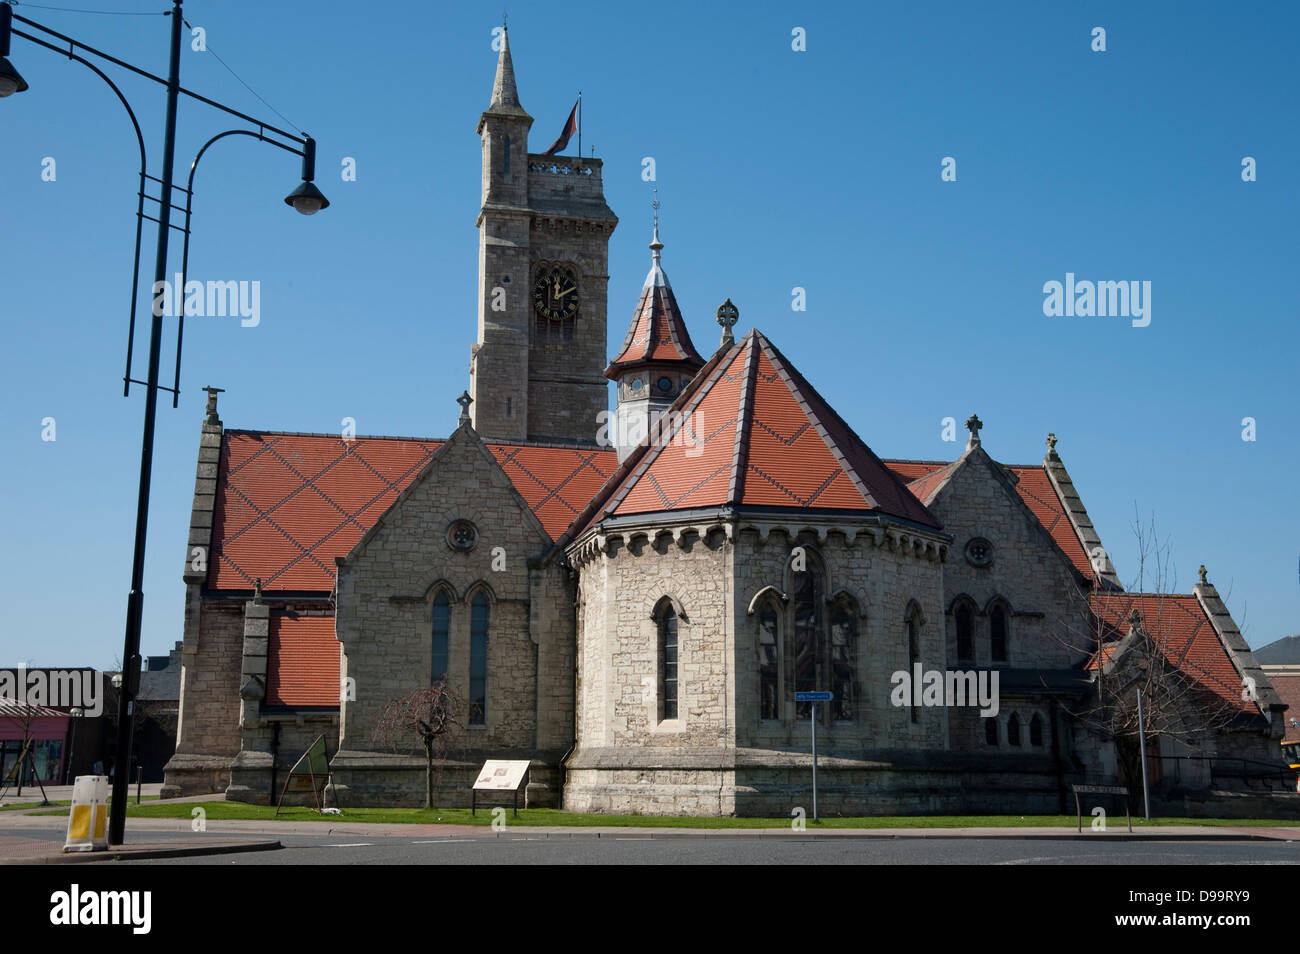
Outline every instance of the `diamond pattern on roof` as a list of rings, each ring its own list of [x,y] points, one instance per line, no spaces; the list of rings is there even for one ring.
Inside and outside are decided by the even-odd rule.
[[[219,590],[250,590],[259,577],[266,591],[329,592],[335,583],[334,557],[346,555],[430,460],[442,441],[399,438],[360,438],[346,442],[336,436],[226,430],[223,437],[207,586]],[[487,444],[548,534],[558,537],[613,471],[617,455],[611,450],[532,445]]]

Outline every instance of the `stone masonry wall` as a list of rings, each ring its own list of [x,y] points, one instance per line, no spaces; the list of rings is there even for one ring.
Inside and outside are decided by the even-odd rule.
[[[440,588],[450,596],[449,678],[453,688],[468,700],[470,661],[470,599],[481,589],[490,599],[485,725],[464,728],[455,756],[471,763],[477,757],[516,758],[535,755],[540,739],[558,747],[571,729],[564,722],[568,704],[549,714],[544,729],[538,725],[537,666],[541,660],[555,681],[545,688],[550,703],[572,685],[562,673],[571,670],[571,652],[562,636],[572,617],[565,610],[565,578],[562,571],[531,572],[528,559],[544,551],[550,541],[472,429],[462,428],[443,446],[428,467],[339,568],[336,631],[344,650],[344,675],[355,680],[356,699],[342,702],[340,752],[334,763],[336,785],[353,791],[341,793],[343,803],[365,802],[366,765],[382,763],[389,770],[417,772],[419,793],[424,790],[421,764],[406,766],[392,762],[392,748],[374,739],[381,712],[389,701],[430,683],[432,654],[432,601]],[[470,520],[477,528],[477,541],[470,551],[454,550],[447,542],[447,528],[457,519]],[[409,796],[413,783],[389,781],[383,785]],[[542,626],[537,646],[530,629],[535,617]],[[399,748],[401,752],[420,748],[415,737]]]
[[[1067,669],[1084,661],[1091,632],[1086,617],[1087,598],[1069,564],[1035,518],[1021,502],[1013,487],[1004,486],[991,469],[996,466],[981,449],[976,449],[929,507],[954,539],[945,571],[945,614],[960,595],[970,596],[978,611],[974,621],[975,667],[984,669],[992,665],[988,611],[995,598],[1003,599],[1010,611],[1007,636],[1008,660],[1004,666],[1023,668]],[[992,565],[974,568],[964,556],[966,544],[972,537],[983,537],[992,543]],[[951,615],[945,617],[949,652],[956,658],[956,634]]]

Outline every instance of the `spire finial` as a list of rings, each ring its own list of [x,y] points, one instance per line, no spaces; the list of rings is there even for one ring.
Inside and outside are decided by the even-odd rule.
[[[739,316],[738,308],[732,302],[729,297],[715,312],[718,324],[724,329],[721,339],[720,348],[729,347],[734,344],[733,326],[737,323]]]
[[[260,577],[255,580],[255,585],[253,602],[259,605],[263,603],[262,581]]]
[[[652,257],[655,263],[660,262],[660,253],[663,247],[659,237],[659,213],[660,203],[657,196],[657,185],[653,189],[654,197],[652,201],[653,219],[653,233],[652,242],[649,247],[652,251]]]
[[[473,398],[469,395],[467,391],[463,391],[462,395],[457,398],[456,400],[461,409],[458,422],[461,426],[470,424],[469,407],[473,402]]]

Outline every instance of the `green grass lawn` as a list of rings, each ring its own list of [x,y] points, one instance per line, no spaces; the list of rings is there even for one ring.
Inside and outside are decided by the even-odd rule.
[[[306,807],[285,808],[276,820],[275,808],[228,801],[187,802],[170,800],[147,805],[128,805],[128,817],[191,819],[194,807],[203,808],[209,821],[230,820],[344,822],[368,822],[392,824],[429,824],[434,823],[487,826],[492,822],[491,808],[480,808],[476,817],[467,809],[345,808],[342,815],[321,815]],[[521,809],[517,819],[506,809],[508,826],[633,827],[711,829],[789,829],[790,818],[735,818],[632,815],[578,814],[548,809]],[[928,816],[834,817],[806,823],[811,828],[905,829],[910,828],[996,828],[1041,827],[1074,828],[1077,819],[1072,815],[1021,816],[984,815],[980,816]],[[1153,818],[1149,823],[1140,818],[1133,818],[1134,828],[1175,825],[1242,827],[1273,827],[1289,825],[1286,821],[1263,819],[1221,819]],[[1109,816],[1110,831],[1127,830],[1122,816]],[[35,812],[42,815],[67,815],[67,808]],[[1084,828],[1088,828],[1092,818],[1084,817]]]

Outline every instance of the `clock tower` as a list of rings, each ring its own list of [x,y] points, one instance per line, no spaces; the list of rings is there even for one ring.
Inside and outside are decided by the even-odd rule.
[[[479,216],[478,327],[470,365],[472,425],[484,439],[595,444],[608,404],[605,370],[608,240],[618,221],[604,200],[600,159],[529,154],[526,141],[533,119],[519,103],[508,39],[504,29],[491,101],[477,125],[482,144],[482,204]]]

